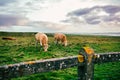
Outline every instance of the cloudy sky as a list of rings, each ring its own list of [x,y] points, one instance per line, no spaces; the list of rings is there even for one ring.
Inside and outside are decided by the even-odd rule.
[[[90,33],[113,32],[120,32],[120,0],[0,0],[0,31],[20,32],[58,32],[77,33]]]

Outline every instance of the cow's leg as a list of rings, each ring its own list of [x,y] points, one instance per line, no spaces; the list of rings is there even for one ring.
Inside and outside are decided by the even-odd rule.
[[[40,49],[41,51],[43,46],[41,40],[40,42]]]
[[[34,41],[37,43],[35,43],[36,49],[38,45],[38,41]]]
[[[54,43],[57,45],[58,44],[58,40],[56,39],[55,38]]]

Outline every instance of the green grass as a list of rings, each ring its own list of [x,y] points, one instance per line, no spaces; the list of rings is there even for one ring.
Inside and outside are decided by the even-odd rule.
[[[67,34],[68,44],[67,48],[61,45],[55,45],[53,39],[53,34],[47,34],[49,38],[49,45],[48,52],[45,52],[40,49],[40,46],[36,47],[35,44],[34,33],[10,33],[0,32],[0,65],[3,65],[17,63],[27,61],[43,59],[53,58],[60,57],[64,57],[69,56],[78,55],[79,49],[85,45],[89,46],[94,49],[95,53],[115,52],[120,52],[120,37],[116,37],[98,36],[78,35],[73,35]],[[13,80],[76,80],[77,78],[77,68],[75,67],[73,68],[65,69],[63,70],[53,71],[45,73],[37,74],[32,75],[18,78],[14,78]],[[115,62],[113,63],[107,63],[105,64],[95,65],[95,72],[94,77],[95,75],[95,80],[116,80],[120,79],[120,62]],[[12,41],[2,40],[2,37],[14,37],[17,39]]]

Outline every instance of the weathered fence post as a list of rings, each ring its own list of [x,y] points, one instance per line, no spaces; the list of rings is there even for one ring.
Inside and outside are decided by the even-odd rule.
[[[92,49],[88,47],[82,47],[84,48],[80,49],[78,57],[78,63],[79,61],[78,67],[78,80],[93,80],[94,78],[94,62],[93,64],[94,58],[94,53],[93,49]],[[83,66],[80,66],[79,64],[83,62],[84,63]]]

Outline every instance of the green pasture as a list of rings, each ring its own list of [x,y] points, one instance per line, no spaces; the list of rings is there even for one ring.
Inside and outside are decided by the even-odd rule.
[[[85,45],[90,47],[94,49],[95,53],[115,52],[120,52],[120,37],[104,36],[99,36],[81,35],[66,34],[68,41],[68,45],[69,46],[65,47],[61,45],[55,45],[54,43],[53,34],[51,33],[47,33],[49,40],[49,47],[47,52],[44,52],[43,49],[38,46],[35,45],[35,41],[34,37],[35,33],[14,33],[10,32],[8,33],[4,32],[0,32],[0,63],[1,67],[3,65],[17,63],[27,61],[31,61],[36,60],[53,58],[60,57],[64,57],[69,56],[78,55],[79,49]],[[11,79],[14,80],[77,80],[77,67],[73,67],[75,68],[72,68],[61,70],[44,73],[38,74],[17,78]],[[120,62],[112,62],[110,63],[100,64],[96,64],[95,66],[95,70],[94,77],[95,75],[95,80],[119,80],[120,78]],[[2,40],[3,37],[13,37],[17,39],[15,40]]]

